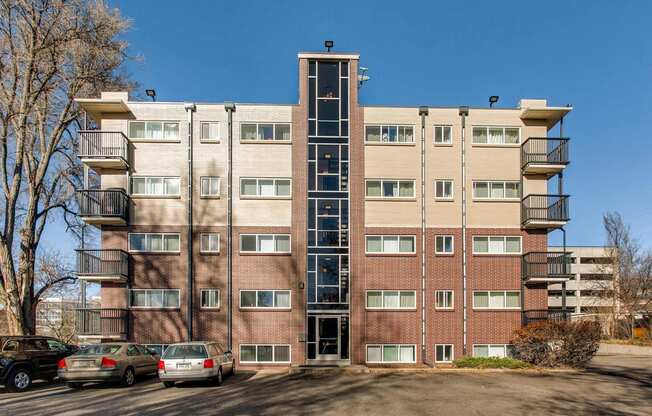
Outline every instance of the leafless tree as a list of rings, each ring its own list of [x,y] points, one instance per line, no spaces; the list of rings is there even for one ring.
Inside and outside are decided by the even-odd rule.
[[[127,29],[129,22],[99,0],[0,0],[0,184],[2,188],[0,219],[2,226],[0,237],[0,301],[5,304],[9,332],[13,334],[29,334],[35,331],[35,310],[39,296],[53,286],[74,279],[73,275],[67,273],[39,285],[36,281],[40,241],[47,226],[55,217],[64,218],[73,227],[75,208],[73,190],[80,185],[80,167],[74,156],[75,138],[81,114],[74,102],[74,97],[95,97],[103,90],[129,89],[130,85],[121,71],[126,58],[126,44],[117,38]]]

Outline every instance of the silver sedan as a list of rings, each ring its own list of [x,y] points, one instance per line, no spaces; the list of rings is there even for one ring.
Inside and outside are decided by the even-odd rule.
[[[165,387],[172,387],[176,381],[184,381],[207,380],[213,381],[218,385],[222,383],[224,374],[235,374],[235,361],[230,351],[225,351],[219,343],[213,342],[192,342],[168,345],[158,365],[158,374]]]

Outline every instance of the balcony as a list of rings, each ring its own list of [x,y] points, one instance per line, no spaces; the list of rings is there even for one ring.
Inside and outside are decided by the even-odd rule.
[[[79,279],[94,282],[113,282],[124,283],[128,280],[129,272],[129,254],[123,250],[115,249],[109,249],[105,250],[77,250],[77,274]]]
[[[116,308],[95,308],[93,309],[88,308],[84,309],[76,309],[76,316],[75,327],[77,335],[81,338],[97,338],[102,339],[125,340],[128,338],[128,310]]]
[[[128,160],[128,138],[121,132],[114,132],[95,130],[83,130],[79,132],[79,145],[78,156],[82,162],[91,168],[96,170],[103,169],[110,169],[125,170],[129,167]]]
[[[571,316],[571,311],[553,311],[546,309],[542,310],[527,310],[522,312],[522,325],[526,326],[530,324],[538,322],[555,321],[562,321],[569,320]]]
[[[568,138],[529,138],[522,144],[521,151],[521,165],[523,174],[542,174],[550,177],[562,171],[569,163]]]
[[[87,223],[93,225],[127,225],[129,214],[129,207],[130,199],[126,192],[122,189],[107,189],[105,190],[78,190],[76,195],[79,208],[79,216]]]
[[[522,199],[521,214],[521,224],[523,229],[547,229],[549,230],[563,227],[569,221],[568,195],[543,195],[531,194]]]
[[[530,252],[522,255],[522,277],[525,283],[537,283],[560,282],[568,280],[572,277],[571,268],[571,262],[570,253],[558,252]]]

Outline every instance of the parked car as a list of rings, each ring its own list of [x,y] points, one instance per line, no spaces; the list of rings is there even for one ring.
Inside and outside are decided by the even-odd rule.
[[[230,351],[225,351],[219,343],[213,342],[189,342],[169,345],[158,363],[158,374],[165,387],[172,387],[176,381],[189,381],[204,380],[213,381],[218,385],[222,383],[224,374],[228,373],[234,375],[236,370],[234,357]]]
[[[23,391],[29,388],[33,380],[41,378],[50,381],[57,377],[57,362],[61,359],[72,354],[78,350],[76,346],[66,344],[54,338],[39,336],[0,336],[0,384],[4,384],[8,390],[16,392]]]
[[[141,345],[132,343],[117,343],[94,344],[83,347],[76,353],[59,361],[58,366],[58,375],[71,388],[81,388],[85,382],[119,382],[124,386],[130,386],[134,384],[136,377],[156,373],[159,356],[154,352]]]

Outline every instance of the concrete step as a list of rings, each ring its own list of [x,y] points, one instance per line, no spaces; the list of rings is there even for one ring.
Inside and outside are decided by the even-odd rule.
[[[359,365],[337,366],[339,365],[312,365],[310,366],[292,366],[289,370],[288,374],[293,375],[305,375],[326,376],[344,374],[366,374],[370,372],[369,368],[365,366]]]

